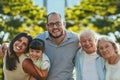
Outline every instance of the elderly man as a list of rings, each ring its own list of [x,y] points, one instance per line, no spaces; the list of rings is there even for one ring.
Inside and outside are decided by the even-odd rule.
[[[102,58],[96,53],[97,49],[97,37],[95,32],[88,30],[86,30],[80,34],[80,43],[81,47],[77,52],[75,59],[75,64],[76,76],[76,80],[104,80],[105,72],[104,66],[104,62],[103,58]]]

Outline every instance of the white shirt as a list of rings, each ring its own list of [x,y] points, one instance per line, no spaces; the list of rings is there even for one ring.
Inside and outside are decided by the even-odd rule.
[[[117,64],[111,65],[107,63],[106,64],[106,70],[107,68],[106,76],[106,80],[120,80],[120,59],[119,62]]]
[[[96,53],[88,54],[85,52],[84,51],[84,55],[83,66],[83,80],[99,80],[99,79],[96,67],[96,59],[98,55]]]

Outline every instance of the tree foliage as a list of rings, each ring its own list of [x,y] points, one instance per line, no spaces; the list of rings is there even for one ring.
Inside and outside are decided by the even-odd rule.
[[[44,27],[46,18],[46,10],[45,8],[41,8],[38,6],[34,5],[33,1],[31,0],[0,0],[0,31],[2,34],[4,30],[4,35],[0,35],[0,40],[1,38],[0,43],[4,42],[3,41],[3,37],[4,38],[6,33],[9,33],[10,36],[9,37],[7,40],[11,40],[17,33],[21,32],[25,32],[30,33],[33,37],[37,34],[44,31]]]
[[[67,25],[69,30],[74,30],[72,31],[77,30],[74,32],[79,32],[85,28],[86,30],[86,28],[91,29],[101,34],[108,34],[112,33],[118,40],[120,43],[120,38],[117,33],[117,36],[116,34],[116,30],[118,34],[119,32],[119,36],[120,34],[120,6],[120,0],[82,0],[78,6],[74,6],[71,8],[66,8],[66,15],[65,13],[66,17]]]

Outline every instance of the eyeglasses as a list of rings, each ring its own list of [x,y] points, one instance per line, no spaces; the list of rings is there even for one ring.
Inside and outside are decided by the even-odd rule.
[[[52,22],[46,25],[50,26],[48,27],[53,27],[55,25],[58,27],[62,25],[62,23],[58,21],[54,23],[52,23]]]

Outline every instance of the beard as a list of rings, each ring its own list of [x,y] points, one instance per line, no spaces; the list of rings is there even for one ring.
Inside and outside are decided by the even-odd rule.
[[[50,37],[55,39],[60,38],[63,34],[63,32],[61,32],[61,34],[57,36],[52,35],[49,31],[49,33]]]

